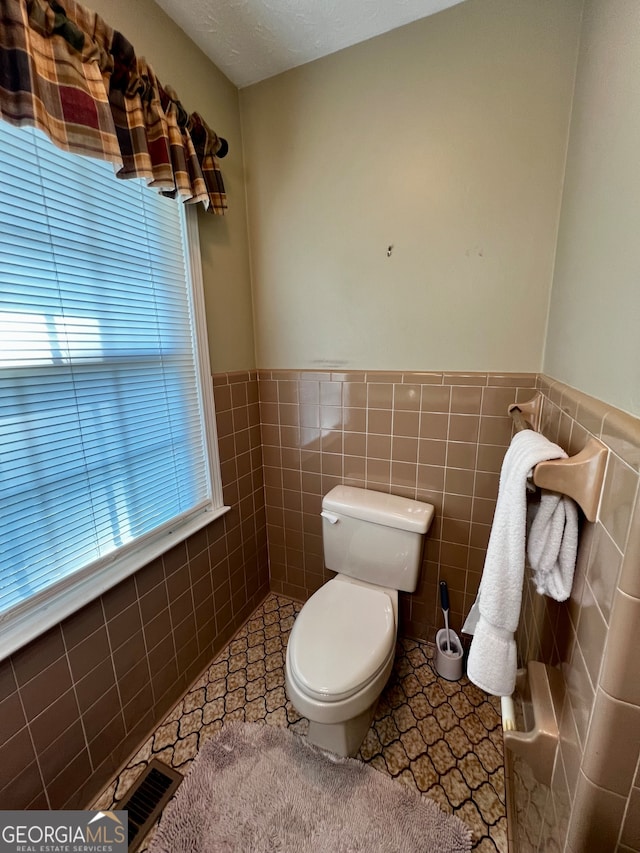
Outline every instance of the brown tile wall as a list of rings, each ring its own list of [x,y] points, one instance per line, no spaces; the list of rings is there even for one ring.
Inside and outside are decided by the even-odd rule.
[[[256,373],[215,375],[214,382],[225,502],[232,510],[4,661],[0,662],[0,806],[4,808],[83,808],[92,800],[268,592],[268,572],[257,380]]]
[[[562,669],[566,689],[557,707],[561,737],[551,789],[535,786],[524,793],[523,838],[529,849],[640,851],[640,656],[632,652],[632,627],[640,622],[640,421],[562,385],[532,374],[390,373],[262,372],[215,375],[214,386],[225,501],[233,510],[0,664],[0,802],[4,808],[84,807],[103,786],[265,594],[268,582],[267,539],[270,553],[272,590],[304,600],[330,576],[323,567],[319,512],[322,495],[339,482],[391,492],[433,502],[438,515],[426,543],[420,588],[402,601],[403,632],[429,640],[440,621],[438,580],[448,580],[454,626],[457,630],[477,591],[496,497],[499,469],[513,429],[506,405],[531,398],[537,382],[545,397],[542,431],[574,455],[592,433],[611,448],[599,521],[583,524],[576,577],[571,600],[561,606],[526,589],[518,644],[522,661],[540,659]]]
[[[536,594],[530,578],[526,584],[518,641],[521,664],[534,658],[561,669],[565,688],[555,704],[561,735],[551,787],[520,785],[517,829],[521,850],[542,851],[640,851],[640,659],[636,633],[640,618],[640,420],[542,375],[538,384],[544,396],[541,431],[572,455],[581,450],[590,434],[604,442],[610,449],[598,521],[590,524],[583,519],[575,578],[571,598],[563,605]]]
[[[442,623],[438,582],[445,579],[449,585],[452,627],[458,631],[477,593],[496,500],[501,463],[512,434],[513,422],[506,412],[510,403],[531,398],[537,380],[536,374],[340,372],[334,373],[259,371],[259,381],[271,589],[303,601],[330,577],[323,564],[320,514],[322,496],[339,483],[399,494],[434,504],[437,516],[427,538],[419,587],[414,595],[401,595],[402,632],[429,641]]]

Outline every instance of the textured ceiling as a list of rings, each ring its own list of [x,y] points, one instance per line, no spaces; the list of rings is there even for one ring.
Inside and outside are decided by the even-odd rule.
[[[457,4],[463,0],[155,0],[158,4],[238,87],[246,86]]]

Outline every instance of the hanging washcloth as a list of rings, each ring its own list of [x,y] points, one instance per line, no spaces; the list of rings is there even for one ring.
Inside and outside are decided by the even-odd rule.
[[[527,548],[527,553],[538,593],[547,595],[558,601],[565,601],[571,592],[576,561],[578,540],[578,515],[575,502],[567,496],[544,490],[541,495],[540,502],[530,527]]]
[[[497,503],[480,586],[476,600],[461,631],[473,635],[467,666],[467,673],[472,682],[490,694],[509,697],[514,691],[517,661],[514,634],[519,621],[524,575],[527,505],[527,480],[534,466],[542,461],[567,457],[567,453],[534,430],[524,430],[514,435],[503,462],[500,478]]]

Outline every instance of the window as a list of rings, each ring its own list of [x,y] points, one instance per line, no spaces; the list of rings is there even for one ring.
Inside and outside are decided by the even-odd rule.
[[[111,165],[59,151],[39,132],[0,123],[0,487],[0,652],[7,654],[223,512],[218,462],[211,464],[207,434],[212,434],[212,402],[206,346],[196,333],[200,308],[199,268],[190,263],[187,234],[197,239],[197,224],[188,220],[183,204],[161,196],[137,181],[117,181]]]

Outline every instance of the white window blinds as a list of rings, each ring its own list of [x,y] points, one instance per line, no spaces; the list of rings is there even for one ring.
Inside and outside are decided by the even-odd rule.
[[[117,181],[109,164],[59,151],[41,133],[0,123],[0,596],[0,619],[75,573],[86,573],[211,507],[211,487],[181,205],[133,181]]]

